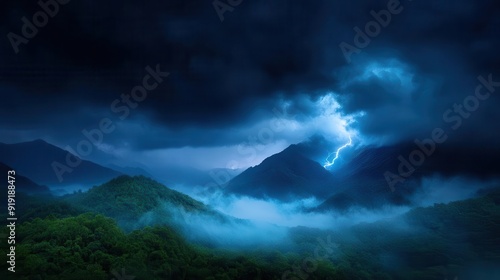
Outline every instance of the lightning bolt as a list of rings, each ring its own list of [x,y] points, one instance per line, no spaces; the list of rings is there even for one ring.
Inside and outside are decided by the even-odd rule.
[[[323,167],[326,168],[332,166],[335,162],[335,161],[339,156],[340,151],[345,148],[352,145],[352,140],[350,135],[349,138],[349,142],[338,148],[336,152],[333,152],[328,155],[326,159],[326,161]],[[334,154],[335,154],[335,158],[332,159],[332,161],[327,160]]]

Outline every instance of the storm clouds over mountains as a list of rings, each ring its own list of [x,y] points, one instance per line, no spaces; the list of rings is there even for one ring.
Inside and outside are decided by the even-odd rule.
[[[39,279],[77,277],[100,279],[118,278],[117,270],[139,279],[306,279],[484,279],[498,275],[500,216],[499,170],[500,148],[500,52],[500,5],[499,1],[365,0],[348,1],[222,0],[127,1],[39,0],[35,1],[2,1],[0,12],[0,171],[8,174],[8,190],[0,198],[9,215],[17,217],[0,233],[15,238],[19,249],[7,248],[11,270],[17,257],[21,277]]]
[[[322,149],[325,155],[345,140],[346,131],[356,135],[356,144],[389,145],[432,137],[435,127],[442,128],[449,137],[440,147],[442,153],[452,154],[465,164],[488,166],[500,153],[498,146],[499,90],[500,72],[498,14],[500,7],[495,1],[436,2],[432,1],[356,1],[347,3],[336,1],[293,2],[287,1],[244,1],[225,15],[222,23],[211,2],[185,1],[130,3],[111,1],[100,3],[73,0],[59,7],[58,13],[25,44],[20,44],[17,55],[7,35],[11,32],[22,36],[23,16],[30,20],[42,8],[36,3],[5,2],[1,11],[0,72],[1,116],[1,142],[13,143],[41,138],[63,147],[69,145],[74,148],[85,137],[81,131],[97,128],[103,118],[110,118],[117,128],[106,136],[90,159],[110,160],[103,153],[124,161],[157,162],[165,158],[178,158],[184,166],[194,162],[201,167],[221,167],[234,158],[243,167],[254,165],[269,155],[316,134],[324,135],[328,142]],[[130,114],[122,120],[111,108],[116,99],[120,105],[130,104],[124,97],[148,75],[147,66],[171,73],[142,102],[131,101]],[[366,31],[366,27],[380,11],[387,9],[389,2],[400,8],[360,52],[351,54],[349,64],[339,46],[343,42],[355,46],[357,30]],[[241,160],[241,146],[266,146],[253,161]],[[271,130],[272,138],[262,132],[277,115],[284,122],[279,130]],[[214,164],[197,163],[199,158],[223,154]],[[479,94],[485,99],[473,98],[479,85],[484,85]],[[161,151],[159,157],[152,156],[153,151]]]

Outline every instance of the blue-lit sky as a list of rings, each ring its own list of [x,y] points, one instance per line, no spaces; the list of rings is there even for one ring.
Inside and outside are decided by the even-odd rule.
[[[374,19],[371,13],[387,8],[387,1],[246,1],[225,14],[222,22],[210,2],[190,1],[149,1],[145,3],[114,1],[99,3],[73,1],[61,7],[59,13],[26,44],[21,44],[16,55],[7,33],[22,34],[22,16],[30,18],[40,7],[15,1],[4,3],[0,13],[2,39],[0,43],[0,142],[13,143],[41,138],[61,147],[76,147],[85,137],[81,131],[96,129],[104,117],[113,121],[114,131],[105,135],[88,158],[100,162],[112,162],[127,165],[139,164],[160,170],[173,164],[201,168],[228,167],[243,168],[257,164],[269,155],[318,135],[325,139],[317,149],[324,151],[324,158],[353,137],[353,149],[362,145],[392,145],[429,137],[435,127],[445,127],[450,136],[442,151],[451,155],[467,154],[475,165],[500,154],[498,120],[500,116],[498,89],[466,118],[462,116],[459,129],[448,129],[459,120],[446,121],[442,115],[475,93],[479,75],[500,82],[499,6],[496,1],[401,1],[401,13],[391,15],[391,21],[357,53],[352,54],[348,62],[339,46],[343,42],[353,45],[356,37],[355,27],[361,28]],[[124,113],[116,107],[127,104],[120,98],[142,83],[148,66],[170,74],[122,119]],[[460,113],[453,111],[448,117],[457,117]]]

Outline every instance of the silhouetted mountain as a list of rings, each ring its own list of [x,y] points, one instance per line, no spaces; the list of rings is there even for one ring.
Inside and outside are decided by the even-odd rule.
[[[231,180],[224,191],[229,194],[235,194],[246,195],[259,198],[276,198],[282,200],[288,200],[301,197],[315,196],[326,200],[314,210],[325,211],[333,209],[344,210],[354,206],[377,208],[387,204],[396,205],[407,205],[418,186],[422,177],[433,174],[438,170],[435,163],[428,158],[423,166],[415,166],[415,171],[407,178],[400,175],[398,170],[401,164],[401,156],[407,161],[408,155],[415,150],[415,146],[411,144],[398,145],[381,147],[368,147],[354,153],[354,157],[346,163],[337,167],[331,172],[326,170],[318,163],[308,158],[302,145],[292,145],[283,151],[266,159],[260,164],[245,171]],[[386,172],[390,172],[396,176],[400,176],[405,180],[394,185],[392,190],[386,178]]]
[[[290,200],[299,197],[308,197],[312,196],[323,197],[332,192],[331,188],[334,184],[334,177],[318,163],[308,158],[301,153],[301,149],[296,145],[292,145],[281,152],[271,156],[266,159],[259,165],[249,168],[231,180],[228,185],[224,190],[228,193],[244,195],[260,198],[274,198],[282,200]]]
[[[395,146],[375,147],[369,147],[362,150],[346,164],[331,173],[338,179],[336,193],[331,196],[322,204],[316,208],[316,210],[323,211],[334,209],[347,209],[353,206],[361,206],[371,208],[377,208],[385,204],[398,205],[405,205],[410,203],[410,197],[418,187],[421,178],[436,172],[433,166],[433,162],[426,160],[425,164],[416,167],[414,171],[410,176],[406,177],[401,176],[398,169],[401,164],[400,156],[407,160],[408,155],[416,148],[411,145],[393,145]],[[385,176],[386,172],[390,172],[395,175],[400,177],[405,180],[391,186]],[[390,177],[391,182],[395,177]]]
[[[46,186],[42,186],[37,184],[14,169],[0,162],[0,173],[7,181],[7,177],[8,171],[12,170],[16,171],[13,177],[15,178],[14,183],[16,193],[21,192],[28,194],[46,195],[50,195],[50,189]],[[8,191],[3,192],[6,194]],[[7,190],[7,188],[4,189]]]
[[[0,143],[0,160],[13,168],[18,172],[40,184],[46,185],[51,189],[62,189],[63,193],[65,188],[86,188],[96,184],[102,183],[122,174],[121,173],[86,160],[82,160],[74,155],[70,156],[71,162],[82,161],[77,165],[70,166],[67,162],[67,158],[68,152],[42,140],[34,140],[36,141],[13,144],[6,144]],[[59,167],[66,166],[62,168],[69,171],[58,177],[53,164],[57,162]]]

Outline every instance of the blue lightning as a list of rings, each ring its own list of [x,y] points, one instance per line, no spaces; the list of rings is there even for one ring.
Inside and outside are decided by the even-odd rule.
[[[349,137],[349,142],[338,148],[336,152],[335,153],[335,159],[334,157],[332,161],[327,160],[334,154],[333,152],[328,155],[326,159],[326,162],[323,167],[326,168],[332,166],[335,162],[335,161],[339,156],[340,151],[345,148],[352,145],[352,140],[350,135]]]

